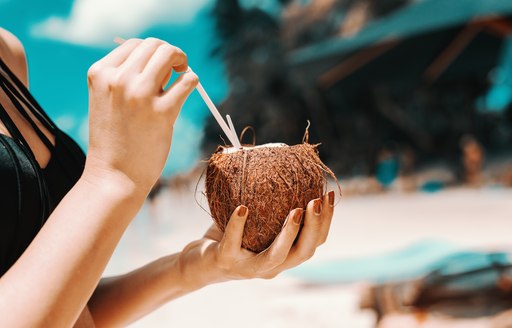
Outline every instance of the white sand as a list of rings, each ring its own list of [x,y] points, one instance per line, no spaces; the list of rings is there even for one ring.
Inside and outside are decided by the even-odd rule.
[[[345,198],[337,206],[328,242],[319,249],[311,262],[379,254],[398,249],[427,238],[444,239],[467,247],[502,248],[512,248],[512,189],[452,189],[433,194],[417,193],[408,195],[395,193],[383,195]],[[373,327],[373,313],[358,311],[358,285],[346,285],[323,287],[305,287],[292,277],[284,274],[273,280],[240,281],[211,286],[172,302],[131,326],[136,327],[259,327],[293,328],[308,327]],[[179,251],[186,243],[201,236],[212,221],[193,199],[193,191],[162,193],[154,209],[157,217],[149,218],[149,205],[144,208],[125,234],[107,270],[107,275],[125,272],[163,255]]]

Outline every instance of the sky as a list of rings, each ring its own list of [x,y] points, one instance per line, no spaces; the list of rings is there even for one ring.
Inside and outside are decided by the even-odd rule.
[[[115,47],[113,39],[117,35],[123,38],[152,36],[160,38],[183,49],[188,55],[190,65],[198,75],[202,84],[215,103],[219,103],[227,96],[228,88],[221,59],[210,55],[217,42],[210,13],[214,0],[59,0],[41,1],[19,0],[0,0],[0,25],[15,34],[24,44],[29,63],[30,88],[35,97],[60,128],[70,134],[86,151],[87,145],[87,92],[86,73],[91,64],[105,55]],[[170,157],[164,170],[164,176],[189,171],[202,157],[200,148],[205,120],[210,114],[196,90],[184,106],[176,124]],[[504,51],[501,65],[496,71],[494,85],[487,96],[480,100],[481,107],[487,110],[502,111],[512,100],[512,39]],[[277,11],[274,0],[240,0],[244,7],[258,6],[270,13]]]
[[[62,130],[68,133],[86,150],[88,129],[87,122],[88,103],[86,76],[89,66],[117,46],[112,41],[116,35],[124,38],[153,36],[167,41],[183,49],[189,57],[189,64],[198,75],[202,84],[214,102],[220,102],[227,95],[227,84],[222,63],[219,58],[211,57],[211,50],[216,44],[212,19],[210,13],[213,0],[54,0],[50,1],[0,0],[0,26],[14,33],[23,43],[28,57],[30,90],[41,105]],[[175,127],[171,156],[164,170],[165,176],[187,171],[202,159],[199,147],[203,134],[203,124],[210,112],[195,90],[182,110]]]

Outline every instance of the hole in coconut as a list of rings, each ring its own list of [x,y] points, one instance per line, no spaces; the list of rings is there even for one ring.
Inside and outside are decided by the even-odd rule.
[[[266,148],[285,147],[289,145],[282,143],[268,143],[266,144],[254,146],[250,146],[244,145],[241,149],[234,147],[223,147],[222,153],[225,154],[229,154],[244,150],[245,151],[247,151],[262,148]]]

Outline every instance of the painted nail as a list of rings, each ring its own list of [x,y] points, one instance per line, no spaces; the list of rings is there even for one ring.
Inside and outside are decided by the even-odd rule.
[[[301,208],[295,210],[293,219],[295,223],[296,224],[300,224],[302,220],[302,216],[303,212]]]
[[[315,215],[320,215],[322,211],[322,203],[320,199],[315,199],[313,205],[313,207]]]
[[[243,205],[241,205],[238,210],[238,213],[237,213],[239,217],[244,217],[246,215],[247,211],[247,207]]]
[[[334,206],[334,202],[335,196],[334,191],[330,191],[328,194],[328,198],[329,204],[332,208]]]

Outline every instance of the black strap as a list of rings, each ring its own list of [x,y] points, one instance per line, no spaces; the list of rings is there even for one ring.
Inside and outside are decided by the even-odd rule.
[[[39,104],[33,97],[22,82],[18,78],[0,58],[0,67],[5,74],[9,77],[9,79],[17,88],[22,93],[23,97],[19,97],[24,103],[43,124],[50,132],[54,132],[57,128],[56,126]]]
[[[0,119],[4,124],[12,138],[20,144],[29,149],[29,153],[31,157],[35,157],[25,139],[14,123],[9,115],[0,102]]]
[[[0,119],[4,124],[14,141],[18,144],[29,160],[30,163],[34,170],[39,188],[40,203],[42,207],[41,216],[41,226],[49,215],[50,207],[48,193],[48,191],[45,180],[42,174],[41,168],[35,157],[29,145],[5,109],[0,102]],[[52,150],[53,146],[42,132],[28,115],[23,107],[19,102],[17,97],[12,93],[13,88],[9,86],[9,81],[4,74],[13,75],[0,58],[0,66],[2,69],[0,72],[0,86],[4,91],[15,106],[16,108],[30,124],[46,146],[51,145],[49,149]]]
[[[16,99],[20,100],[37,119],[42,123],[45,128],[57,138],[59,137],[60,131],[55,124],[46,113],[21,81],[0,58],[0,73],[4,73],[7,78],[4,77],[6,84],[11,92],[15,95]],[[30,118],[27,118],[27,114],[22,105],[21,110],[18,108],[20,112],[31,125],[42,141],[49,150],[53,150],[53,145],[34,123]],[[59,141],[61,141],[64,147],[62,148],[71,156],[78,166],[83,166],[83,157],[77,156],[76,151],[73,151],[71,146],[66,138],[60,138]]]
[[[0,119],[4,124],[11,135],[13,139],[20,147],[27,157],[35,173],[39,188],[40,202],[42,208],[41,215],[41,226],[45,221],[49,213],[49,207],[50,209],[49,201],[48,192],[45,180],[42,175],[40,167],[34,155],[26,141],[14,124],[4,107],[0,104]],[[22,213],[18,213],[19,216]]]
[[[50,140],[47,137],[39,128],[37,125],[31,118],[28,114],[23,105],[19,102],[17,97],[13,94],[12,85],[7,84],[7,83],[0,74],[0,88],[3,89],[11,101],[18,111],[25,119],[29,123],[40,139],[51,152],[54,147]]]

